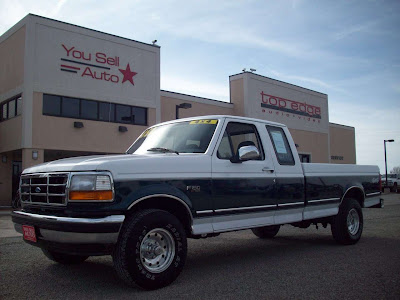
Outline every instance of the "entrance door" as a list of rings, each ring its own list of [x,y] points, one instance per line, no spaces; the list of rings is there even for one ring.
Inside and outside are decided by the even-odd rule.
[[[12,166],[12,198],[13,200],[15,196],[19,187],[20,176],[22,172],[22,162],[18,161],[13,161]]]
[[[300,161],[303,163],[310,163],[311,160],[310,157],[312,155],[308,154],[299,154]]]

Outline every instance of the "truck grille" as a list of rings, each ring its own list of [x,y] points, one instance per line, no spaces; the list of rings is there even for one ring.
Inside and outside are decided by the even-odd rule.
[[[67,199],[67,186],[69,177],[69,173],[54,173],[52,174],[38,174],[22,175],[20,185],[21,201],[24,203],[38,204],[45,205],[66,205]]]

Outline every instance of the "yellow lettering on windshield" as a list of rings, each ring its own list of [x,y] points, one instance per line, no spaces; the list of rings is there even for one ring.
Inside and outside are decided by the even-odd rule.
[[[218,122],[218,120],[194,120],[196,121],[192,121],[188,124],[192,125],[195,124],[217,124]]]
[[[147,136],[152,130],[154,128],[149,129],[145,130],[139,138],[143,138]]]

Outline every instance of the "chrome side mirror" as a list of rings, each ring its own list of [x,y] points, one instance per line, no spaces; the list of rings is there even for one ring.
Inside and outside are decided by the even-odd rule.
[[[260,153],[256,146],[244,146],[238,149],[238,155],[239,161],[257,160],[258,159],[260,158]]]

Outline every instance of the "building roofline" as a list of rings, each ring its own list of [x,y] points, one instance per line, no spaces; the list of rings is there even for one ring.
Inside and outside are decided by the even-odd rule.
[[[209,98],[201,97],[187,94],[176,92],[175,92],[164,90],[161,89],[160,92],[165,92],[174,94],[179,95],[190,97],[192,97],[198,99],[212,101],[225,104],[232,104],[231,102],[227,102],[220,100],[213,99]]]
[[[355,127],[346,125],[340,124],[329,122],[329,125],[339,126],[342,127],[346,127],[350,128],[355,129]]]
[[[88,30],[102,34],[122,39],[129,41],[136,42],[141,44],[158,48],[160,48],[160,46],[159,45],[155,45],[139,41],[116,35],[112,34],[97,30],[82,26],[54,19],[30,13],[26,16],[31,16],[43,19],[52,21],[63,24],[72,26],[83,29]]]
[[[303,89],[320,94],[327,96],[327,94],[320,92],[307,88],[297,85],[293,84],[280,80],[269,77],[246,71],[247,72],[243,72],[235,74],[229,76],[229,78],[240,75],[245,74],[252,74],[264,78],[275,81],[286,84],[299,88]]]

